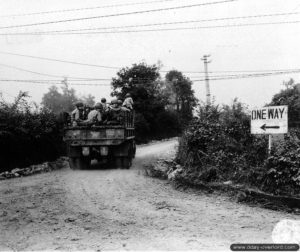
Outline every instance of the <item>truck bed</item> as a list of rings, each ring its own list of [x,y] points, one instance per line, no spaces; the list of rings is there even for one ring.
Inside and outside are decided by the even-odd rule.
[[[73,146],[85,146],[106,145],[118,145],[127,140],[134,139],[134,127],[127,127],[120,125],[103,125],[101,126],[93,126],[89,127],[85,126],[67,127],[64,130],[64,141]]]

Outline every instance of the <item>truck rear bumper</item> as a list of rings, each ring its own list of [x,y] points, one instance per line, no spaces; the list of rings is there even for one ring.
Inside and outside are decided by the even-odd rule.
[[[68,145],[73,146],[104,146],[115,145],[119,145],[123,143],[127,139],[106,139],[100,140],[98,139],[97,141],[93,140],[76,140],[66,141]]]

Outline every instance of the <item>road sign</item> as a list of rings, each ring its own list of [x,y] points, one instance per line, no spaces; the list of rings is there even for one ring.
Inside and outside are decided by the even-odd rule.
[[[254,134],[283,134],[288,132],[288,106],[270,106],[252,110],[251,113],[251,133]]]

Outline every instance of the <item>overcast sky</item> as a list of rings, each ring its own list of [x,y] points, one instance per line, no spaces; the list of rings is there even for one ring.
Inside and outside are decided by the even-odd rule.
[[[229,103],[236,97],[251,107],[261,106],[270,101],[273,95],[283,88],[282,81],[292,78],[299,82],[299,73],[250,78],[228,79],[228,75],[245,74],[252,74],[256,71],[268,72],[270,70],[279,70],[300,69],[300,34],[300,0],[239,0],[228,2],[220,0],[192,0],[188,1],[178,0],[122,0],[115,1],[85,0],[0,0],[0,52],[6,52],[112,67],[116,68],[105,68],[71,64],[10,55],[0,54],[0,90],[7,101],[11,101],[19,90],[28,91],[33,101],[41,102],[42,96],[49,88],[50,84],[26,83],[10,81],[6,83],[2,80],[58,80],[66,76],[70,78],[87,78],[110,79],[115,76],[119,68],[142,62],[149,64],[155,64],[160,61],[163,65],[161,75],[163,79],[166,71],[173,69],[181,71],[193,80],[203,80],[204,65],[201,59],[204,54],[210,54],[212,62],[208,66],[211,76],[225,75],[225,80],[210,80],[211,93],[215,98],[217,103]],[[109,80],[93,81],[77,81],[69,83],[94,84],[102,84],[95,86],[72,86],[81,95],[93,94],[98,101],[101,97],[109,97],[111,90]],[[44,22],[80,18],[167,8],[201,3],[206,4],[192,7],[126,15],[115,16],[22,27],[22,25]],[[74,30],[105,27],[97,32],[115,31],[111,33],[63,35],[3,35],[8,33],[39,32],[58,30]],[[111,30],[106,27],[139,25],[200,20],[206,21],[168,25],[119,28]],[[205,102],[205,81],[194,81],[193,86],[197,98]],[[39,73],[59,76],[55,77],[34,74],[7,67],[15,67]],[[145,32],[117,32],[125,30],[157,30]],[[37,12],[52,12],[32,15],[15,15]],[[89,8],[97,8],[73,11],[60,11],[63,10]],[[168,28],[176,28],[170,31],[156,31]],[[218,21],[207,21],[209,19],[223,19]],[[269,23],[265,25],[251,25],[259,23]],[[177,28],[192,28],[196,29],[182,30]],[[234,17],[244,17],[239,19],[227,19]],[[261,17],[246,18],[253,15]],[[4,28],[15,25],[20,27]],[[115,5],[112,7],[103,7],[108,5]],[[273,15],[266,17],[261,15]]]

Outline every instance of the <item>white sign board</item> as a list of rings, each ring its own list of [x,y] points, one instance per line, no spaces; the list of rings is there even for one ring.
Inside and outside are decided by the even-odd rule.
[[[288,106],[270,106],[252,110],[251,113],[251,134],[283,134],[288,132]]]

